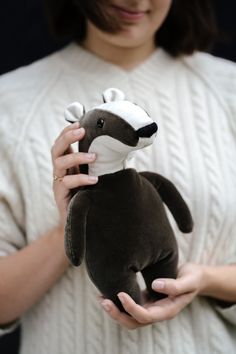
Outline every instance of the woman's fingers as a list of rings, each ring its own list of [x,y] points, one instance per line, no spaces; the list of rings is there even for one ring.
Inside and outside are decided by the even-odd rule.
[[[73,153],[71,146],[74,143],[80,140],[84,137],[85,132],[84,128],[79,128],[79,123],[77,122],[73,124],[63,129],[63,130],[56,140],[51,150],[53,166],[54,170],[54,182],[62,181],[64,176],[66,176],[68,170],[80,165],[79,164],[92,162],[96,159],[94,154],[89,154]],[[74,182],[69,180],[68,182],[66,179],[67,185],[72,185],[78,188],[78,185],[75,186]],[[82,185],[84,184],[84,177],[81,177]],[[80,179],[77,178],[79,183]]]
[[[113,320],[117,322],[124,327],[131,330],[135,329],[142,326],[142,325],[135,320],[135,319],[124,313],[120,311],[119,310],[111,300],[106,299],[102,301],[101,304],[104,309],[110,316]]]
[[[179,312],[191,302],[194,297],[194,295],[190,293],[178,296],[174,298],[170,297],[157,301],[153,303],[148,303],[143,306],[136,304],[132,298],[128,294],[124,293],[119,293],[118,296],[121,301],[124,308],[130,316],[125,313],[119,311],[119,310],[111,300],[107,299],[101,298],[101,304],[106,311],[112,319],[116,321],[121,325],[129,329],[134,329],[155,323],[173,319]]]
[[[65,176],[61,179],[66,188],[71,189],[75,188],[79,186],[90,185],[97,183],[98,179],[99,178],[95,176],[91,176],[83,174],[77,174],[75,175],[67,175]]]
[[[77,166],[81,164],[88,164],[94,161],[96,157],[97,156],[93,153],[81,153],[77,152],[79,153],[72,153],[61,156],[57,158],[54,162],[54,169],[56,174],[58,173],[56,172],[63,170],[67,170],[75,166]]]
[[[125,310],[137,321],[142,324],[150,323],[152,322],[152,318],[149,315],[147,309],[136,303],[135,302],[128,294],[124,293],[119,293],[118,296]]]
[[[64,128],[55,141],[51,150],[51,154],[53,167],[53,190],[56,203],[61,216],[62,223],[65,225],[68,206],[70,200],[72,196],[70,189],[77,188],[84,185],[90,185],[95,184],[99,178],[78,173],[80,164],[88,164],[94,161],[96,158],[95,154],[83,153],[78,152],[74,153],[70,144],[80,141],[84,137],[85,133],[84,128],[80,128],[78,122],[73,124]]]
[[[144,307],[141,306],[135,303],[133,299],[129,295],[125,293],[121,293],[117,295],[122,300],[122,304],[125,309],[132,317],[134,319],[139,323],[143,325],[151,324],[156,322],[160,322],[165,320],[169,320],[175,317],[193,298],[192,294],[186,294],[175,297],[170,297],[157,301],[152,304],[148,304]]]
[[[171,296],[176,296],[180,295],[184,293],[195,291],[195,290],[188,278],[182,277],[184,278],[172,279],[157,279],[152,283],[152,287],[155,291],[167,294]]]
[[[56,140],[51,150],[53,162],[54,163],[57,158],[65,154],[68,150],[71,144],[72,144],[80,140],[84,137],[85,132],[84,128],[78,128],[74,129],[70,129],[63,132]]]
[[[80,127],[80,123],[78,122],[74,122],[74,123],[67,126],[63,129],[57,138],[57,139],[66,132],[70,130],[77,129]]]
[[[153,290],[173,296],[177,296],[183,294],[193,292],[199,292],[201,288],[203,281],[203,267],[198,265],[188,263],[181,267],[177,279],[166,278],[158,279],[154,280],[152,284]]]
[[[119,311],[111,301],[107,303],[107,299],[105,299],[105,305],[108,304],[108,308],[104,307],[112,318],[127,328],[136,328],[139,326],[143,326],[158,322],[172,319],[176,316],[190,303],[191,303],[198,293],[202,285],[203,273],[202,266],[191,264],[187,264],[182,266],[179,272],[177,279],[165,278],[156,279],[152,284],[153,289],[159,292],[166,293],[168,297],[151,303],[148,302],[141,306],[134,301],[127,293],[119,292],[118,296],[126,312],[130,314],[130,316]]]

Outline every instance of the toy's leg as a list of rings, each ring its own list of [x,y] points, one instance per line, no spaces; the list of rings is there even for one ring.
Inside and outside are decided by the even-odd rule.
[[[154,264],[148,266],[141,271],[143,277],[147,288],[147,294],[149,298],[155,301],[155,300],[159,300],[166,297],[167,295],[159,293],[153,290],[151,285],[154,280],[158,278],[176,278],[177,274],[177,270],[178,256],[176,252],[171,252],[173,253],[168,254],[165,258],[159,261]]]
[[[141,291],[137,281],[136,273],[132,270],[130,270],[124,274],[116,274],[116,276],[114,276],[114,271],[112,274],[108,275],[106,269],[106,279],[110,279],[106,283],[99,287],[100,290],[105,298],[108,298],[113,301],[115,305],[119,308],[120,311],[125,312],[125,311],[117,295],[120,292],[125,292],[130,295],[135,302],[139,304],[141,304]]]

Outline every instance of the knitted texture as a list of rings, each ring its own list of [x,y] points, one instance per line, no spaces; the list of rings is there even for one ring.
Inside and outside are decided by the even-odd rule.
[[[191,262],[216,265],[236,262],[236,101],[236,69],[234,64],[202,53],[174,60],[160,48],[142,64],[128,72],[111,64],[107,63],[73,44],[64,49],[27,67],[3,76],[0,80],[0,159],[1,163],[0,178],[0,255],[5,256],[23,247],[58,224],[59,217],[52,193],[52,169],[50,151],[52,144],[66,124],[63,117],[64,108],[73,101],[80,101],[88,109],[102,102],[101,94],[107,87],[117,87],[124,91],[129,99],[146,109],[159,126],[158,137],[152,146],[137,152],[134,158],[128,162],[128,167],[160,173],[174,182],[190,207],[195,224],[192,234],[182,235],[169,212],[169,217],[177,238],[180,254],[180,263]],[[97,298],[98,292],[87,276],[86,270],[83,264],[78,268],[70,267],[61,278],[32,309],[22,316],[22,354],[76,354],[157,354],[236,353],[236,304],[223,310],[214,301],[199,296],[173,320],[158,323],[130,332],[114,323],[101,308]]]

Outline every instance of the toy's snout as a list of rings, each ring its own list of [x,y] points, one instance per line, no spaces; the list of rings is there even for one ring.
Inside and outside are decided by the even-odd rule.
[[[157,124],[154,122],[148,125],[138,129],[137,132],[139,137],[142,138],[149,138],[154,134],[157,132],[158,128]]]

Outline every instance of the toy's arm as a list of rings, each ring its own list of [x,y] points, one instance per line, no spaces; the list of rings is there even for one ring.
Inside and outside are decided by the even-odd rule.
[[[88,191],[79,190],[72,198],[68,207],[68,211],[65,229],[65,248],[66,254],[70,261],[74,266],[79,266],[82,262],[84,256],[86,244],[86,227],[87,215],[89,208],[89,199],[87,195]]]
[[[155,188],[158,192],[163,202],[166,204],[173,215],[177,223],[179,228],[182,232],[187,233],[191,232],[193,228],[193,222],[191,214],[189,209],[187,205],[177,189],[171,181],[160,175],[155,173],[149,172],[140,172],[140,175],[146,178]]]

